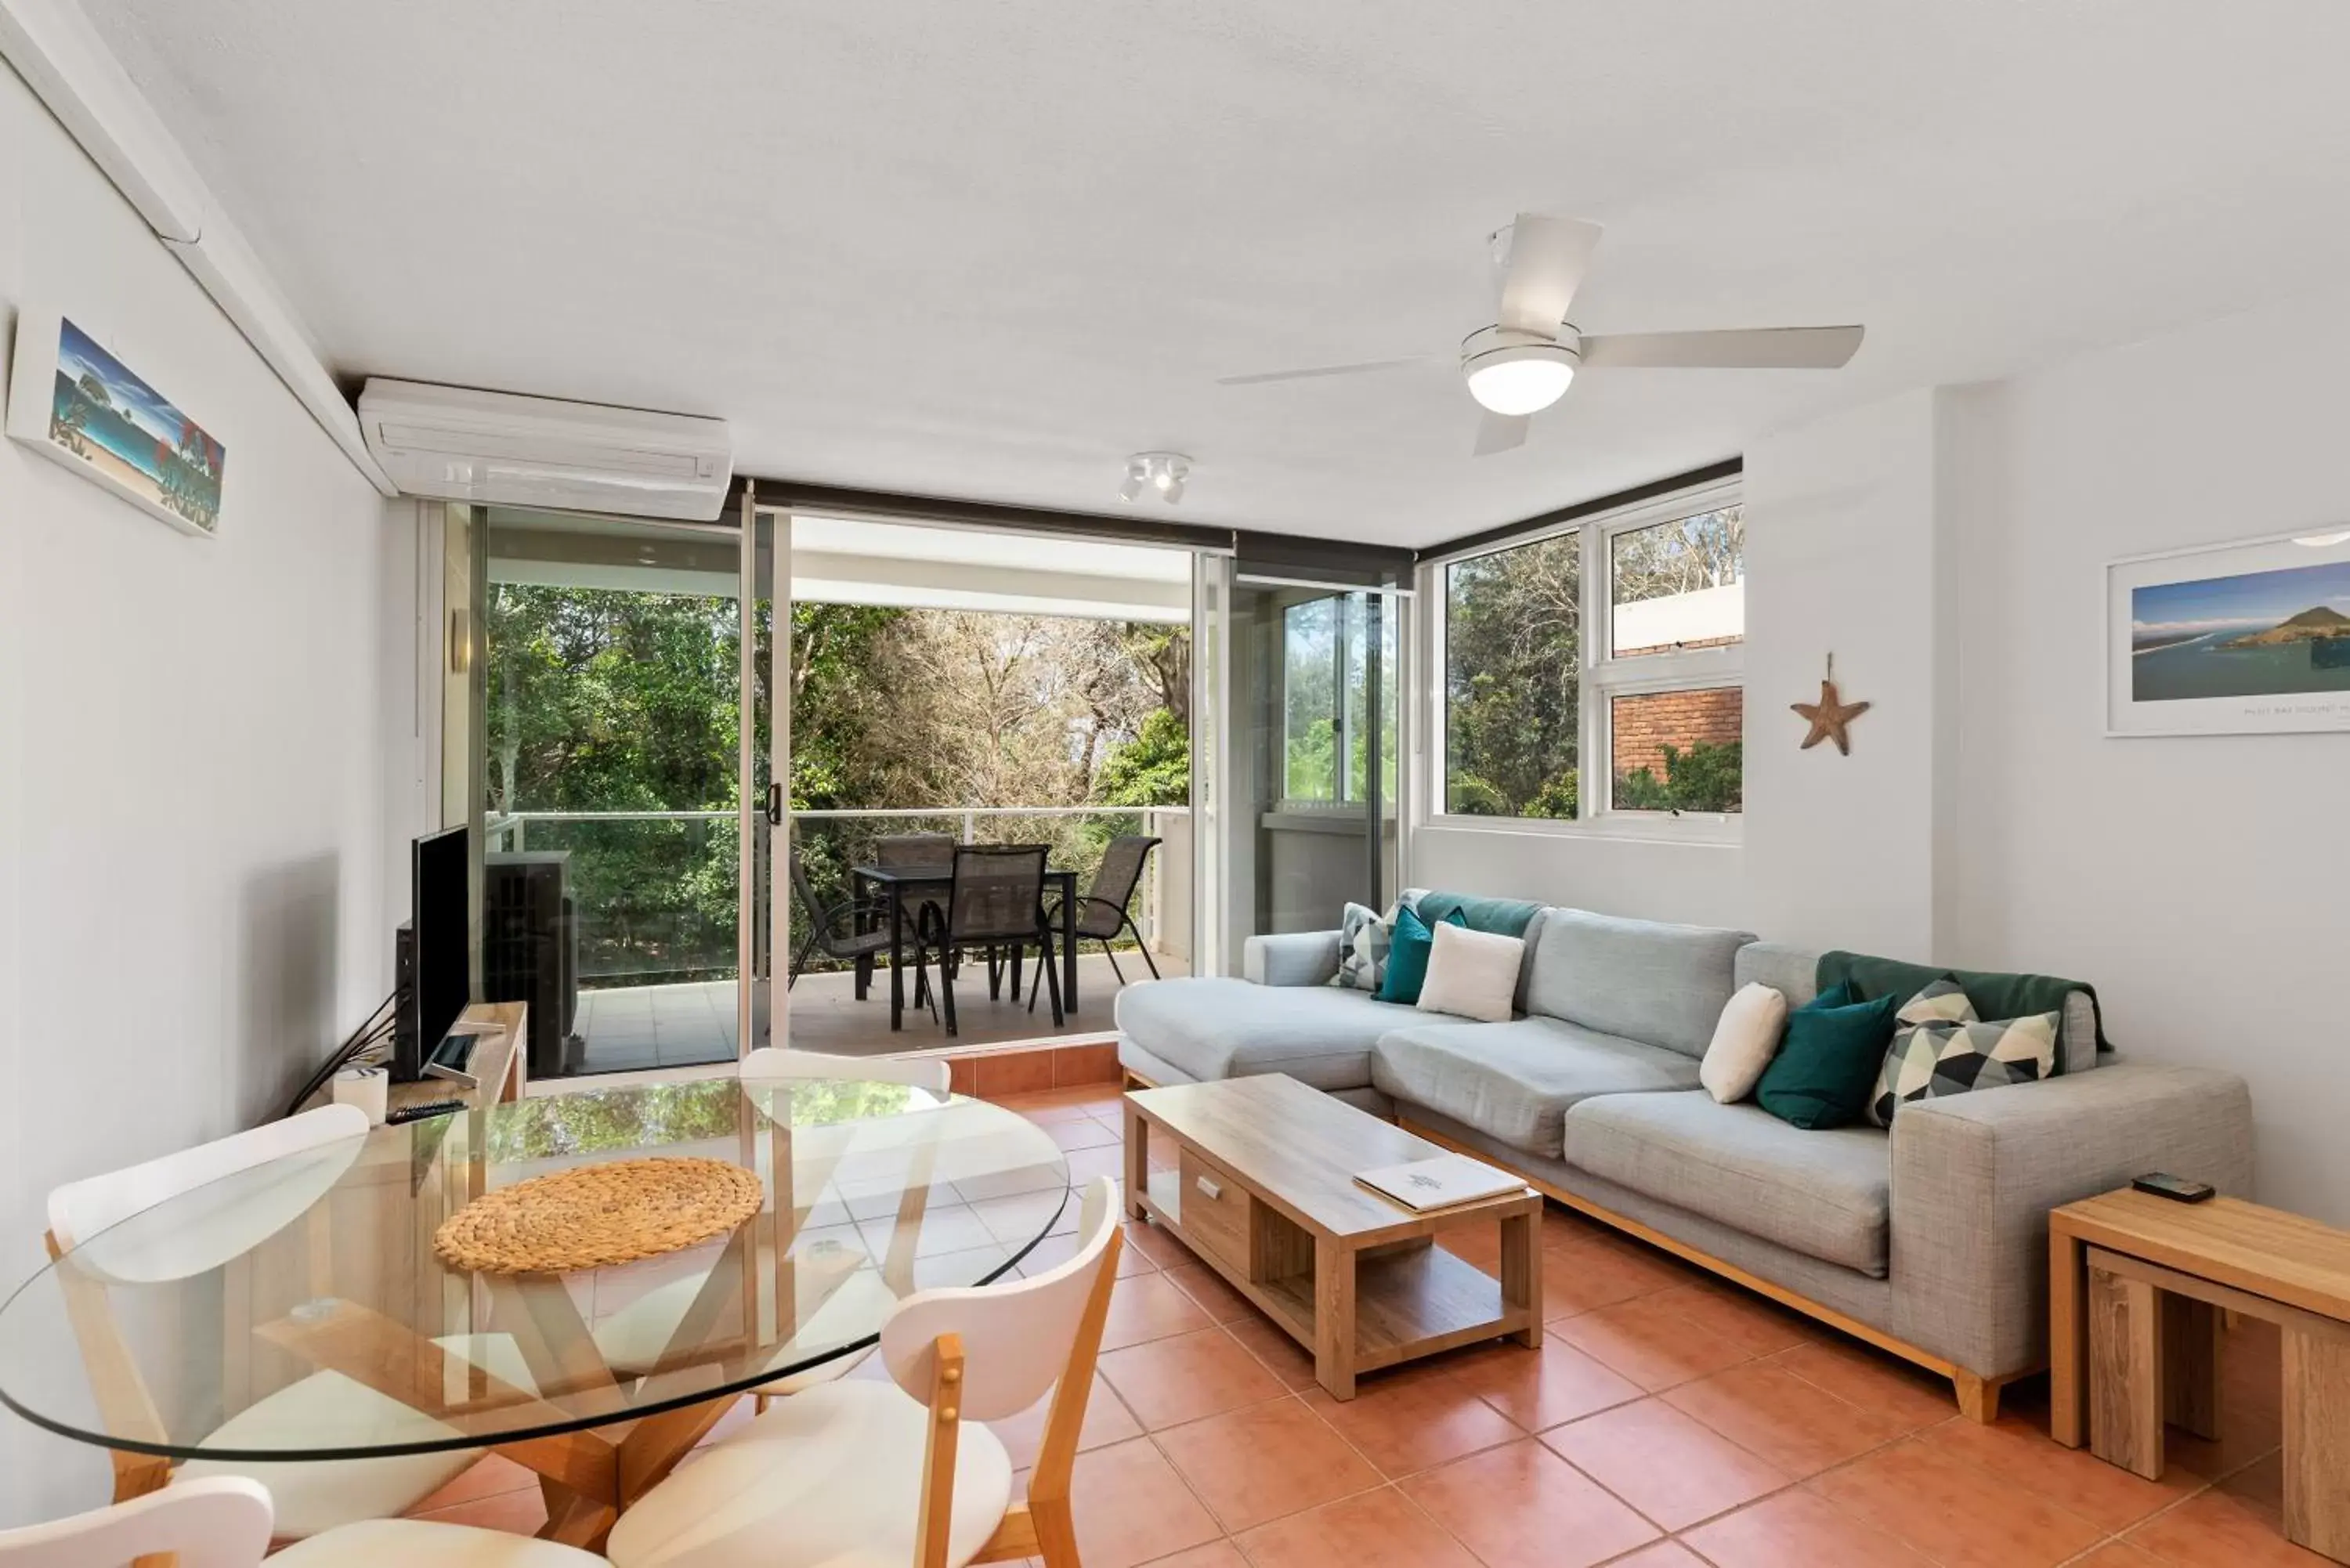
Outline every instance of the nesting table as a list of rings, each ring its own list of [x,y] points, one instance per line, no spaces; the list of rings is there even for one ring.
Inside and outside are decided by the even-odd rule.
[[[2050,1213],[2052,1436],[2150,1480],[2162,1475],[2166,1423],[2207,1438],[2218,1436],[2218,1336],[2223,1312],[2273,1323],[2282,1334],[2283,1428],[2283,1532],[2291,1542],[2350,1563],[2350,1233],[2304,1217],[2225,1197],[2192,1206],[2125,1189],[2062,1207]]]

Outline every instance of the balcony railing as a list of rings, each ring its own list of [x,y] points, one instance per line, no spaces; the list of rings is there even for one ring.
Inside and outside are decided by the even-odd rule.
[[[737,973],[738,812],[733,810],[526,811],[491,815],[484,826],[490,853],[566,851],[578,939],[580,984],[591,990],[733,979]],[[1051,864],[1075,870],[1081,888],[1088,882],[1110,837],[1139,832],[1162,838],[1131,907],[1146,940],[1157,950],[1188,960],[1191,925],[1191,839],[1188,807],[1007,806],[955,808],[901,807],[794,812],[791,818],[797,849],[819,896],[828,901],[847,896],[848,867],[875,858],[875,841],[887,834],[942,831],[965,843],[1044,843],[1051,847]],[[785,888],[775,890],[789,905],[792,945],[805,934],[806,915]]]

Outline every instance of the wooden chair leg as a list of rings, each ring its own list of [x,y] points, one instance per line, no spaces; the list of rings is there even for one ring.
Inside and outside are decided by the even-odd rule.
[[[965,1358],[959,1334],[941,1334],[934,1343],[935,1365],[930,1402],[931,1420],[928,1433],[916,1544],[915,1568],[947,1568]]]

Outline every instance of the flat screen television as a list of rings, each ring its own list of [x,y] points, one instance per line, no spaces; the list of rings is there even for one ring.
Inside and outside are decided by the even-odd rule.
[[[413,840],[411,854],[411,920],[404,934],[392,1076],[406,1083],[419,1079],[472,999],[470,945],[470,827],[462,826]]]

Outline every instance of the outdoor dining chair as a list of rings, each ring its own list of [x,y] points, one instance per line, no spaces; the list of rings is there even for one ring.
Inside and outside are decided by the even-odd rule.
[[[1039,950],[1038,966],[1050,992],[1055,1026],[1065,1023],[1059,973],[1053,961],[1055,944],[1043,903],[1048,850],[1044,845],[993,846],[957,846],[950,884],[944,903],[925,906],[918,936],[917,962],[934,953],[939,961],[939,994],[947,1034],[957,1033],[953,980],[960,954],[974,949],[989,955],[1009,950],[1016,971],[1021,956],[1031,943]]]
[[[817,895],[797,850],[789,856],[789,876],[795,897],[808,924],[808,930],[795,947],[787,970],[786,989],[793,988],[812,950],[819,950],[831,959],[854,965],[854,999],[861,1001],[868,999],[879,954],[889,947],[889,933],[885,928],[859,929],[873,923],[867,918],[886,911],[886,905],[878,900],[850,898],[827,907]]]
[[[1110,842],[1079,905],[1074,931],[1077,940],[1100,940],[1120,986],[1127,982],[1115,956],[1113,942],[1125,932],[1131,929],[1139,951],[1153,979],[1160,978],[1148,944],[1131,915],[1129,906],[1145,873],[1151,853],[1163,841],[1157,836],[1120,836]],[[1029,1011],[1034,1012],[1035,997],[1032,987]]]

